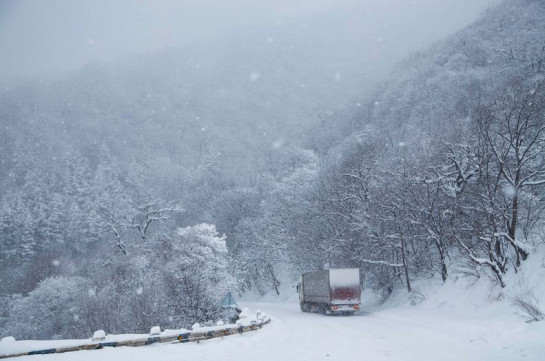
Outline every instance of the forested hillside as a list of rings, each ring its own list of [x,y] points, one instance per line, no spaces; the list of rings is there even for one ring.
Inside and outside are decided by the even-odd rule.
[[[360,114],[361,128],[326,158],[313,187],[305,198],[308,202],[305,220],[312,216],[316,223],[311,227],[297,227],[306,231],[297,244],[310,267],[329,262],[336,266],[360,266],[364,271],[369,285],[388,292],[401,283],[410,291],[410,280],[415,277],[442,277],[443,281],[453,273],[476,277],[487,274],[502,287],[505,274],[516,270],[527,257],[531,257],[532,247],[543,240],[545,168],[545,101],[544,66],[545,52],[544,3],[539,1],[508,1],[488,12],[474,24],[427,50],[413,55],[402,62],[368,102]]]
[[[477,278],[487,276],[501,287],[505,285],[504,275],[517,270],[532,252],[534,246],[543,242],[545,148],[544,119],[545,105],[544,70],[545,48],[544,3],[537,1],[507,1],[489,11],[475,23],[427,50],[410,56],[401,63],[355,114],[359,129],[324,155],[307,153],[298,166],[284,175],[260,211],[261,215],[239,223],[233,238],[243,254],[248,240],[258,240],[263,257],[275,272],[245,271],[247,285],[256,280],[275,285],[275,276],[286,266],[301,271],[325,267],[360,267],[367,286],[388,295],[394,288],[404,287],[411,292],[411,279],[425,277],[447,280],[448,276]],[[256,270],[264,263],[256,261]]]
[[[244,42],[243,50],[214,47],[169,49],[154,55],[139,55],[137,61],[91,65],[63,79],[30,82],[0,94],[1,151],[0,178],[0,280],[0,334],[33,337],[85,336],[99,327],[111,332],[144,331],[152,323],[172,328],[214,318],[216,297],[224,291],[278,292],[300,272],[328,267],[361,267],[365,286],[387,297],[396,287],[411,290],[412,279],[487,276],[499,287],[505,286],[505,274],[516,271],[544,239],[545,173],[545,2],[536,0],[508,0],[487,12],[475,23],[430,48],[407,57],[371,95],[351,103],[347,84],[334,79],[334,69],[323,70],[315,61],[302,68],[280,62],[277,51],[300,51],[289,47],[275,47],[276,42]]]
[[[325,150],[349,132],[340,123],[323,134],[324,122],[334,118],[332,110],[346,112],[356,104],[339,107],[363,84],[364,73],[356,68],[350,78],[340,79],[337,68],[322,67],[322,63],[335,64],[336,54],[327,54],[316,44],[302,42],[305,31],[294,32],[288,23],[269,37],[262,33],[224,37],[109,62],[92,64],[66,76],[35,77],[7,87],[0,94],[1,149],[0,270],[3,323],[10,314],[9,330],[24,337],[47,337],[90,332],[89,318],[100,309],[112,310],[100,318],[108,321],[110,333],[137,330],[148,320],[135,320],[133,298],[147,308],[151,320],[168,320],[172,327],[209,317],[201,313],[219,296],[210,286],[226,278],[225,289],[236,291],[234,265],[225,245],[234,250],[236,229],[248,215],[254,216],[284,173],[298,167],[299,162]],[[34,315],[46,314],[64,303],[75,304],[69,314],[80,317],[70,329],[47,324],[30,330],[26,327]],[[194,314],[182,316],[174,305],[165,305],[162,311],[152,306],[168,296],[181,304],[194,303]],[[191,274],[191,292],[172,289],[168,284]],[[180,251],[193,262],[181,260],[167,271],[164,257],[181,257]],[[194,231],[194,253],[178,248]],[[198,277],[192,268],[207,269],[216,270]],[[198,245],[198,240],[225,244]],[[193,230],[179,235],[178,228]],[[65,289],[66,299],[57,291]]]

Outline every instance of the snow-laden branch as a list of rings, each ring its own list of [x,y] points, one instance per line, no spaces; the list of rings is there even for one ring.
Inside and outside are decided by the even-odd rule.
[[[502,237],[504,238],[515,247],[527,253],[530,253],[531,251],[526,244],[525,244],[510,237],[508,233],[503,232],[499,232],[494,234],[495,237]]]
[[[385,265],[393,267],[401,267],[405,266],[403,264],[387,262],[385,261],[379,261],[363,259],[362,262],[372,264],[376,264]]]

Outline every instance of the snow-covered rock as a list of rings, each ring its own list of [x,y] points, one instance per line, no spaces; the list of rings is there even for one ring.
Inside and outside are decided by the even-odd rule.
[[[216,325],[219,326],[223,326],[224,325],[224,321],[221,320],[217,322]]]
[[[196,330],[202,327],[201,326],[199,323],[194,323],[196,324],[193,324],[191,328],[192,330]]]
[[[14,337],[10,336],[6,337],[5,337],[0,340],[0,343],[12,343],[16,341]]]

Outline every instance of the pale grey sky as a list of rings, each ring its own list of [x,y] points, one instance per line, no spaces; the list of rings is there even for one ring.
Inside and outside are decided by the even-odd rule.
[[[115,59],[129,54],[146,52],[170,46],[221,37],[228,32],[230,40],[234,34],[253,32],[272,35],[283,27],[283,32],[302,31],[296,38],[314,40],[323,37],[347,47],[361,47],[363,56],[368,57],[370,62],[390,64],[408,52],[425,46],[457,30],[475,19],[492,0],[273,0],[17,0],[0,0],[0,76],[15,76],[75,69],[89,62]]]

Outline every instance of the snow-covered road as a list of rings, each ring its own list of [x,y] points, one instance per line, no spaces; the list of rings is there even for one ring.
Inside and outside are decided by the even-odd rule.
[[[242,306],[254,309],[260,309],[270,314],[273,322],[256,332],[207,341],[197,344],[161,344],[135,348],[125,347],[91,351],[82,351],[62,354],[22,357],[17,360],[55,360],[86,361],[91,360],[110,361],[147,361],[151,360],[172,361],[205,360],[209,361],[230,360],[244,361],[269,360],[313,360],[370,360],[374,361],[387,360],[443,361],[452,360],[460,361],[471,360],[543,360],[545,353],[544,328],[539,325],[534,329],[523,323],[516,324],[491,321],[485,318],[461,319],[441,310],[432,311],[415,307],[407,307],[349,316],[329,316],[301,313],[297,303],[247,303]]]

